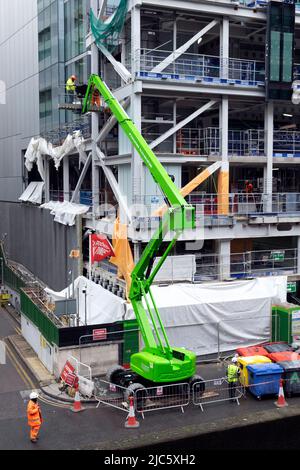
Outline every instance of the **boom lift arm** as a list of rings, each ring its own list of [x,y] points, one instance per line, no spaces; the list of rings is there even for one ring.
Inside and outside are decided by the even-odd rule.
[[[170,344],[151,291],[151,285],[157,273],[182,232],[187,228],[195,229],[195,209],[185,201],[179,190],[123,108],[100,77],[96,75],[91,75],[82,109],[83,113],[87,112],[95,88],[99,91],[106,103],[146,165],[155,181],[161,189],[168,204],[168,210],[160,221],[159,227],[143,252],[140,259],[132,273],[132,283],[129,296],[139,325],[145,346],[142,351],[131,356],[131,369],[147,382],[164,383],[177,382],[191,378],[194,374],[196,369],[196,357],[194,353],[182,348],[172,348]],[[169,244],[159,262],[153,270],[153,263],[168,231],[174,232],[173,240]]]

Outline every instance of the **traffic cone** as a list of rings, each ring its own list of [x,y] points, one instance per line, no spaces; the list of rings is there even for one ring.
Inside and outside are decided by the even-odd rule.
[[[128,428],[138,428],[139,426],[139,422],[136,420],[134,408],[134,399],[132,395],[130,398],[129,396],[129,404],[130,402],[129,409],[129,413],[127,419],[125,423],[125,427]]]
[[[84,411],[84,409],[81,404],[79,389],[79,387],[78,383],[76,383],[75,390],[75,396],[73,405],[72,410],[73,412],[77,413],[83,411]]]
[[[284,380],[280,379],[280,383],[278,399],[275,403],[276,406],[280,408],[280,407],[284,407],[288,406],[288,404],[285,399],[284,394],[283,385],[283,381]]]

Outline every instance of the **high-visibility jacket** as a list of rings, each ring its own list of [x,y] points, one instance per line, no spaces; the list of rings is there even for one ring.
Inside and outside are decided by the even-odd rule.
[[[230,383],[237,382],[238,380],[239,374],[240,372],[239,367],[233,364],[229,364],[227,370],[227,374],[228,382]]]
[[[28,404],[27,410],[28,424],[31,427],[36,427],[41,425],[42,423],[42,417],[39,405],[30,400]]]
[[[75,92],[76,88],[75,82],[70,78],[67,81],[66,85],[66,89],[69,93],[69,91]]]

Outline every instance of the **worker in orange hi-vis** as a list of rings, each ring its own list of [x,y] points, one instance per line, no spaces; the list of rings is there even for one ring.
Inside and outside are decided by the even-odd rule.
[[[99,108],[100,108],[101,104],[101,97],[99,91],[96,89],[94,89],[92,95],[91,105],[96,107]]]
[[[43,422],[40,408],[38,402],[38,395],[35,391],[30,394],[30,400],[28,404],[27,410],[28,424],[30,427],[30,438],[31,442],[35,443],[37,442],[40,429],[42,422]]]
[[[246,193],[250,194],[253,193],[253,187],[252,183],[247,180],[245,183],[245,189]]]

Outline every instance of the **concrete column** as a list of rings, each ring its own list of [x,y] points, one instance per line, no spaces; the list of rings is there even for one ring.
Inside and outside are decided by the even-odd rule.
[[[228,78],[229,55],[229,18],[225,17],[224,17],[220,25],[220,67],[221,77],[224,78]]]
[[[177,104],[176,100],[174,100],[173,107],[173,126],[176,126],[177,122]],[[173,136],[173,153],[176,154],[177,150],[177,134],[176,132]]]
[[[141,252],[141,243],[139,242],[134,242],[134,263],[137,264],[140,258]]]
[[[223,280],[229,278],[230,276],[230,263],[231,245],[231,241],[229,240],[218,240],[217,243],[219,259],[218,268],[218,274],[219,280]]]
[[[300,236],[298,236],[297,239],[297,274],[300,274]]]
[[[49,160],[47,156],[44,156],[44,167],[45,181],[45,185],[44,189],[45,193],[45,202],[49,202],[50,200],[50,175],[49,164]]]
[[[228,118],[229,102],[227,96],[223,96],[222,101],[220,107],[220,119],[219,117],[221,138],[220,146],[222,161],[222,166],[218,176],[218,215],[228,215],[229,211],[229,173],[228,150]]]
[[[134,81],[139,67],[139,63],[135,61],[139,55],[141,44],[141,23],[140,6],[134,6],[131,11],[131,45],[132,67],[132,76]],[[132,184],[133,203],[142,203],[142,197],[144,193],[143,182],[144,182],[143,167],[143,163],[141,158],[137,151],[132,147],[132,160],[131,164]],[[141,95],[134,92],[134,84],[133,84],[131,96],[131,117],[138,130],[141,131]]]
[[[265,170],[264,168],[264,192],[266,201],[264,209],[265,211],[270,212],[272,211],[273,172],[273,145],[274,123],[274,109],[273,102],[268,102],[265,106],[265,154],[267,158],[267,165]]]
[[[138,70],[139,66],[138,59],[141,47],[141,20],[140,7],[141,6],[137,5],[132,7],[131,12],[131,64],[133,81],[135,79],[135,75]]]
[[[92,185],[93,207],[93,221],[95,218],[99,204],[99,167],[95,164],[98,160],[96,151],[97,147],[96,140],[98,136],[99,132],[99,117],[98,113],[92,113],[92,171]],[[99,51],[97,45],[94,43],[91,47],[91,74],[99,74]],[[98,11],[98,0],[91,0],[91,7],[96,14]]]
[[[70,201],[70,195],[69,176],[69,158],[67,155],[63,160],[63,185],[64,197],[64,201]]]

